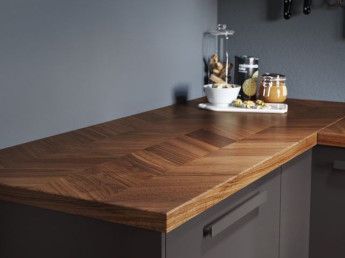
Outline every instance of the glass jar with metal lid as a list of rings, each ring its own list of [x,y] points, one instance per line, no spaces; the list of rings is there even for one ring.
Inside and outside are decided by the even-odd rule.
[[[219,85],[221,86],[229,84],[231,80],[231,70],[233,66],[230,61],[229,50],[229,45],[230,37],[234,35],[234,31],[229,29],[226,24],[218,24],[215,28],[205,33],[203,39],[203,60],[204,58],[206,76],[205,80],[205,84],[209,84],[215,86]]]
[[[262,75],[260,82],[258,97],[258,99],[265,101],[263,102],[274,103],[281,103],[285,101],[287,97],[287,95],[286,76],[281,74],[271,73],[266,73]]]

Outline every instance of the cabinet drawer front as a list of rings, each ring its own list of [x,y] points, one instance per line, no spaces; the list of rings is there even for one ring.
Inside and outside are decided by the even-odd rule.
[[[257,182],[249,186],[210,209],[178,228],[167,234],[166,239],[166,258],[172,258],[243,258],[277,258],[279,245],[279,224],[280,202],[280,168]]]
[[[252,197],[244,203],[240,205],[233,210],[226,214],[210,225],[206,226],[204,230],[204,235],[214,237],[221,233],[236,222],[247,215],[251,212],[258,208],[264,203],[267,201],[267,191],[263,191],[265,192],[257,193]]]

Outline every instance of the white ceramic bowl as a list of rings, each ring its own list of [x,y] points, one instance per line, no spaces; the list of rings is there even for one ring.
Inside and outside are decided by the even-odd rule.
[[[231,88],[212,88],[212,84],[207,84],[209,85],[204,85],[204,89],[207,98],[210,103],[217,106],[227,106],[233,102],[238,97],[240,90],[241,87],[238,85],[234,85],[237,87]]]

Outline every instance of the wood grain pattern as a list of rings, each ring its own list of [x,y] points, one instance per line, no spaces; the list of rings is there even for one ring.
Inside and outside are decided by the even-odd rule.
[[[324,145],[341,147],[345,147],[345,119],[341,119],[335,123],[321,130],[318,135],[318,142],[320,145]]]
[[[194,100],[185,105],[166,107],[63,134],[0,150],[0,199],[120,223],[168,233],[172,230],[241,189],[247,186],[294,157],[315,146],[320,139],[324,142],[336,135],[338,144],[345,137],[345,121],[340,119],[345,118],[345,104],[332,102],[289,100],[289,113],[281,115],[273,114],[216,113],[197,109],[197,103],[202,100]]]

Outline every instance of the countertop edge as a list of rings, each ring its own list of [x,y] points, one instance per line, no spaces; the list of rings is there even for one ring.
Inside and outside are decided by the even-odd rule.
[[[166,215],[164,214],[125,207],[117,205],[112,205],[98,202],[94,202],[86,200],[76,199],[69,197],[35,191],[19,187],[13,187],[5,185],[0,185],[0,200],[10,202],[51,210],[58,212],[63,212],[68,214],[77,215],[93,219],[97,219],[113,223],[117,223],[150,230],[162,232],[162,233],[166,232]]]
[[[327,146],[340,147],[345,147],[345,118],[342,118],[328,126],[320,130],[318,134],[318,144]]]

